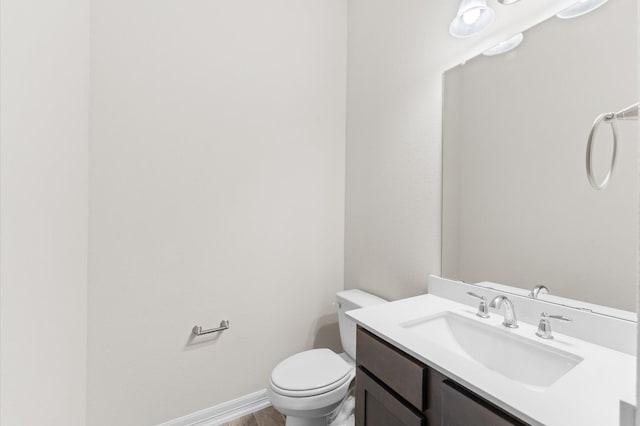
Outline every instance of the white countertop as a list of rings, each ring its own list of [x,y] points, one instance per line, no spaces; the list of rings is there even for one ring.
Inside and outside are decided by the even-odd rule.
[[[347,312],[358,324],[424,363],[456,381],[484,398],[532,425],[561,426],[620,426],[620,401],[635,401],[636,360],[634,356],[554,332],[555,339],[546,341],[535,336],[537,326],[521,322],[519,328],[508,330],[501,325],[503,316],[494,314],[488,319],[477,318],[474,308],[432,294],[415,297]],[[448,311],[531,340],[581,357],[584,360],[545,390],[534,390],[510,379],[446,348],[422,338],[400,324],[441,313]],[[536,368],[531,365],[523,365],[522,368]]]

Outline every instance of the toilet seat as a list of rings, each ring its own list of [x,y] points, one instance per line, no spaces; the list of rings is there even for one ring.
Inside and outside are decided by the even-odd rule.
[[[353,378],[353,374],[347,373],[343,378],[338,381],[328,385],[324,387],[307,390],[299,391],[294,391],[280,388],[271,381],[270,384],[273,391],[279,394],[284,396],[295,397],[305,397],[318,395],[326,393],[338,388]]]
[[[353,368],[341,357],[329,349],[315,349],[296,354],[282,361],[272,372],[270,383],[272,390],[280,395],[292,397],[305,397],[324,394],[340,387],[353,378]]]

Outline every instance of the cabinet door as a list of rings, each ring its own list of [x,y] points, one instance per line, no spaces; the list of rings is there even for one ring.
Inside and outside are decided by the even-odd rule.
[[[425,418],[419,412],[392,393],[392,391],[367,374],[362,368],[358,368],[356,379],[356,426],[425,426]]]
[[[503,412],[455,383],[447,380],[443,382],[441,407],[442,411],[442,426],[526,426],[526,424]]]
[[[428,394],[425,385],[428,368],[423,364],[386,342],[380,339],[362,328],[358,328],[357,335],[357,365],[362,367],[409,403],[419,411],[424,411],[427,407]]]

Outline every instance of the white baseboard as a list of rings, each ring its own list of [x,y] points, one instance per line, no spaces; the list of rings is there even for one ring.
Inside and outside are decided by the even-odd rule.
[[[258,411],[271,405],[268,400],[266,390],[259,391],[197,412],[163,423],[157,426],[218,426],[224,423]]]

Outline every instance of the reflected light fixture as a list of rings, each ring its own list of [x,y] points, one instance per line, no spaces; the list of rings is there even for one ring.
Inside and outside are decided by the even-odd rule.
[[[471,36],[481,31],[491,24],[495,16],[495,12],[492,8],[488,7],[486,0],[462,0],[455,18],[451,23],[449,28],[450,34],[456,37],[462,38]]]
[[[565,19],[569,19],[581,16],[590,12],[596,9],[601,6],[609,0],[581,0],[565,9],[556,15],[558,18]]]
[[[502,54],[512,50],[519,46],[522,42],[524,37],[523,33],[519,33],[506,40],[499,43],[493,47],[483,52],[483,55],[488,56],[494,56]]]

